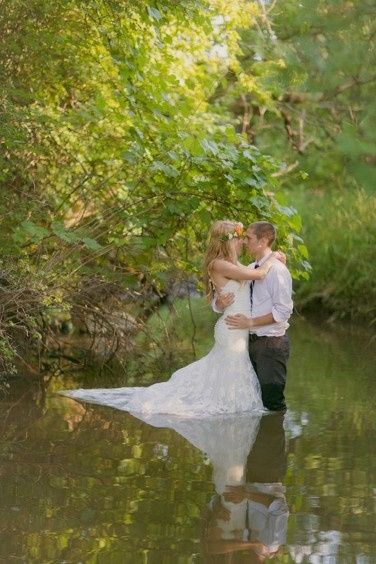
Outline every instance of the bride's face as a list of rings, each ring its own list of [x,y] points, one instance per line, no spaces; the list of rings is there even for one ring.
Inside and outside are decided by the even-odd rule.
[[[243,239],[241,238],[235,238],[231,240],[232,249],[233,249],[237,256],[239,256],[242,250],[243,246]]]

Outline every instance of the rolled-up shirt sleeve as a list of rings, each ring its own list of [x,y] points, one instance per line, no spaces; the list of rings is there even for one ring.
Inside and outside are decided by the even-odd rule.
[[[268,285],[270,294],[272,298],[272,315],[276,323],[286,322],[293,312],[292,289],[292,281],[291,276],[287,268],[283,268],[272,267],[268,277]]]

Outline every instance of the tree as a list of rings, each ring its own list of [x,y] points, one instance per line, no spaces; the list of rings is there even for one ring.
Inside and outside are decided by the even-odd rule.
[[[259,7],[255,25],[241,32],[239,64],[229,72],[213,97],[213,103],[232,110],[238,128],[264,152],[271,154],[282,165],[276,173],[288,198],[302,214],[305,226],[304,236],[308,246],[313,270],[309,282],[299,285],[297,298],[301,305],[313,304],[315,309],[323,307],[337,315],[373,321],[376,314],[376,296],[372,281],[374,277],[372,251],[375,232],[375,125],[376,111],[373,92],[376,79],[375,8],[373,1],[362,2],[306,0],[297,3],[289,0],[278,0],[274,2],[255,2]]]
[[[279,192],[275,173],[279,166],[235,131],[228,114],[208,102],[229,69],[238,64],[239,30],[252,24],[252,11],[244,0],[230,6],[220,1],[150,4],[143,2],[126,5],[108,0],[57,2],[34,1],[26,6],[22,1],[5,7],[1,25],[5,41],[1,44],[5,86],[3,98],[3,185],[6,189],[0,203],[3,214],[4,277],[10,294],[17,279],[17,295],[24,296],[22,322],[12,307],[5,314],[6,323],[20,323],[25,330],[35,323],[43,340],[47,323],[39,325],[49,307],[98,315],[96,307],[108,297],[108,290],[131,294],[165,295],[171,275],[199,275],[201,258],[211,218],[231,216],[247,222],[263,216],[280,226],[278,246],[290,252],[294,276],[307,276],[307,252],[299,235],[301,220]],[[33,291],[33,314],[28,307],[30,285]]]

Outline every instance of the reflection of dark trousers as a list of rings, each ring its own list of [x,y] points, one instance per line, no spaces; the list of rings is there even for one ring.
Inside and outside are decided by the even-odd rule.
[[[261,386],[262,400],[265,407],[270,410],[286,410],[286,405],[284,395],[284,390],[286,382],[287,368],[287,363],[289,355],[289,340],[287,335],[276,337],[261,337],[251,334],[249,340],[249,352],[251,361],[259,380]]]
[[[287,468],[287,458],[285,438],[285,433],[283,425],[285,415],[280,414],[264,415],[261,419],[258,434],[247,460],[246,471],[246,482],[269,483],[283,482]]]

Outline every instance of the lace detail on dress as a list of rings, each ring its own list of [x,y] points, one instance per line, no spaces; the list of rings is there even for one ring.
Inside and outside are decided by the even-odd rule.
[[[263,408],[259,382],[249,359],[248,348],[248,330],[229,330],[224,320],[228,314],[241,313],[249,315],[249,302],[248,285],[231,280],[223,287],[235,294],[235,300],[224,312],[214,327],[215,345],[208,354],[199,360],[176,371],[168,381],[154,384],[148,387],[78,390],[63,392],[63,394],[73,398],[114,407],[135,414],[151,414],[156,413],[177,415],[181,417],[199,417],[255,411],[261,412]]]

